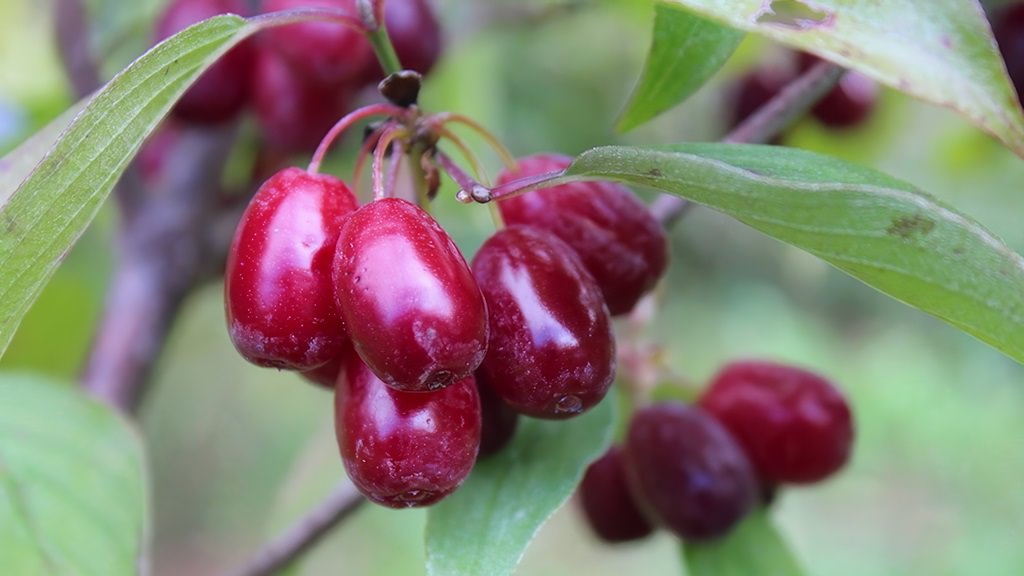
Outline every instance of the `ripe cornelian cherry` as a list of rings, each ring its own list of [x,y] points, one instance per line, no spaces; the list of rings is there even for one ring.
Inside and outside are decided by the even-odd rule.
[[[721,424],[702,410],[681,404],[670,403],[642,408],[634,413],[627,434],[624,449],[627,477],[637,502],[650,518],[655,519],[678,536],[688,540],[709,540],[724,536],[751,510],[758,500],[760,492],[753,468],[740,447]]]
[[[661,227],[644,205],[628,188],[616,183],[596,182],[577,182],[539,190],[500,201],[498,205],[505,222],[510,225],[523,224],[545,229],[569,245],[578,255],[601,289],[611,314],[618,315],[629,312],[643,295],[653,288],[664,272],[668,262],[666,237]],[[520,177],[539,175],[565,169],[573,159],[552,154],[539,154],[519,159],[517,170],[501,173],[498,182],[503,184]]]
[[[441,388],[471,375],[483,359],[488,340],[487,315],[483,297],[460,251],[448,235],[432,217],[414,204],[398,198],[384,198],[363,206],[347,220],[338,237],[333,273],[337,305],[346,323],[357,353],[376,375],[390,386],[407,391],[427,391]]]
[[[405,508],[431,505],[454,491],[468,476],[476,459],[480,441],[481,415],[476,385],[471,376],[443,389],[429,393],[403,392],[386,385],[372,373],[357,356],[351,355],[345,368],[345,376],[339,383],[335,403],[336,434],[345,469],[353,483],[371,501],[393,508]]]
[[[357,208],[356,198],[343,182],[329,175],[310,173],[298,168],[287,168],[275,174],[260,187],[241,219],[229,252],[225,278],[225,307],[230,337],[238,351],[249,361],[261,366],[301,370],[313,369],[339,357],[347,345],[347,337],[342,319],[335,309],[330,274],[335,245],[343,220]]]
[[[255,115],[260,127],[267,147],[277,152],[286,154],[313,151],[334,124],[350,107],[353,92],[344,86],[324,85],[303,77],[295,71],[281,55],[265,47],[265,42],[261,42],[256,50],[255,67],[252,77]]]
[[[353,91],[367,60],[373,57],[372,47],[361,31],[336,21],[315,21],[272,27],[265,32],[265,40],[284,58],[303,80],[322,85],[337,86],[347,84],[347,91]],[[336,10],[359,19],[356,0],[263,0],[263,12],[272,12],[303,8],[327,8]]]
[[[172,111],[172,115],[182,121],[206,125],[219,124],[235,118],[247,104],[249,97],[249,77],[253,55],[252,42],[243,41],[214,63],[189,89],[176,104]],[[172,0],[157,20],[154,31],[156,40],[162,40],[191,25],[221,14],[232,13],[245,16],[248,12],[244,0]]]
[[[325,364],[311,370],[303,371],[299,373],[301,377],[309,382],[330,390],[335,390],[339,379],[349,356],[355,354],[350,340],[346,339],[343,347],[340,353]]]
[[[485,383],[516,411],[539,418],[562,419],[577,415],[594,406],[605,396],[615,376],[615,344],[608,312],[598,286],[569,246],[545,230],[526,226],[509,226],[496,233],[480,248],[473,261],[473,272],[485,296],[491,333],[488,351],[480,370]]]
[[[510,442],[518,426],[519,415],[506,404],[484,381],[484,375],[479,371],[475,374],[481,403],[482,423],[481,444],[479,457],[483,458],[499,452]]]
[[[771,483],[813,483],[824,479],[840,469],[848,461],[854,437],[854,428],[850,409],[842,393],[823,377],[798,367],[764,361],[742,361],[728,364],[714,378],[700,400],[700,405],[719,420],[741,444],[762,480]]]
[[[600,458],[589,466],[579,487],[580,500],[584,514],[589,525],[600,539],[612,543],[636,540],[647,536],[653,531],[653,527],[643,515],[630,491],[625,471],[625,466],[621,447],[613,446]]]

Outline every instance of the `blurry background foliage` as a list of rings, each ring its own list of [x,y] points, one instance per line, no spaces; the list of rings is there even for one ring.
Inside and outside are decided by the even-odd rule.
[[[663,309],[651,330],[675,369],[702,383],[724,362],[739,357],[764,357],[799,363],[834,377],[852,397],[859,433],[854,460],[845,472],[823,486],[783,495],[774,512],[810,574],[834,576],[1024,574],[1024,367],[947,325],[887,298],[810,257],[710,211],[698,208],[672,231],[672,269],[662,288]],[[248,366],[231,348],[223,320],[221,285],[204,289],[187,304],[157,369],[155,387],[141,414],[153,475],[156,574],[209,574],[232,566],[330,489],[343,472],[334,446],[330,396],[293,376]],[[547,150],[573,154],[598,144],[716,140],[723,132],[723,93],[729,81],[763,57],[781,57],[781,50],[750,37],[719,75],[685,105],[627,136],[610,129],[641,68],[653,13],[648,0],[596,0],[540,21],[516,20],[517,15],[558,2],[448,1],[438,3],[449,37],[447,54],[425,89],[424,107],[465,112],[496,132],[518,155]],[[1017,251],[1024,251],[1024,163],[951,112],[927,106],[887,90],[870,124],[851,133],[830,133],[805,120],[785,142],[866,164],[918,185],[981,221]],[[103,299],[111,259],[112,211],[106,210],[72,252],[22,325],[0,368],[33,370],[65,378],[75,376]],[[71,103],[56,55],[47,2],[0,0],[0,151],[8,150]],[[666,535],[620,549],[597,544],[569,504],[545,527],[528,551],[519,573],[535,576],[566,574],[679,574],[677,549]],[[308,557],[307,573],[422,574],[422,512],[396,512],[367,506]],[[96,46],[109,76],[145,49],[157,0],[90,0]],[[492,229],[486,208],[458,206],[448,183],[436,212],[469,257]],[[346,146],[331,170],[348,178],[352,146]]]

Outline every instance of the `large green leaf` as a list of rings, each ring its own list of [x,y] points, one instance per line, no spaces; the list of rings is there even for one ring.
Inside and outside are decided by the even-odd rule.
[[[1014,91],[1007,77],[982,11],[976,0],[813,0],[664,0],[688,7],[710,18],[739,29],[758,33],[794,47],[814,53],[849,68],[858,70],[893,88],[930,102],[957,110],[981,128],[997,137],[1018,154],[1024,156],[1024,120]]]
[[[804,572],[767,516],[762,510],[743,521],[732,534],[716,542],[683,545],[683,553],[688,576],[801,576]]]
[[[28,176],[50,149],[55,141],[87,103],[87,99],[73,106],[0,159],[0,210],[24,179]]]
[[[148,523],[147,518],[148,496],[142,442],[128,423],[106,407],[82,395],[77,389],[30,375],[1,374],[0,379],[0,573],[13,575],[54,574],[113,576],[135,574],[145,570]]]
[[[776,238],[815,254],[838,268],[893,297],[929,313],[978,338],[1020,362],[1024,362],[1024,259],[977,222],[896,178],[822,155],[784,147],[714,144],[687,144],[652,148],[602,147],[583,153],[569,169],[569,176],[617,180],[656,188],[710,206]]]
[[[604,401],[588,413],[568,421],[545,421],[523,418],[512,442],[498,454],[478,463],[469,479],[457,492],[429,511],[426,529],[427,571],[430,576],[466,575],[483,576],[506,576],[512,573],[530,541],[546,520],[566,501],[578,484],[586,467],[604,452],[611,440],[614,421],[614,401]]]
[[[619,131],[627,131],[644,123],[682,102],[696,91],[717,72],[735,50],[744,36],[742,32],[707,20],[674,4],[658,2],[656,8],[652,44],[639,82],[616,126]]]

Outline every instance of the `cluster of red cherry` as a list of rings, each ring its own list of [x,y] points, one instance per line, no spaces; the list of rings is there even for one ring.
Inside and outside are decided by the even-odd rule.
[[[695,406],[667,403],[635,410],[622,446],[614,446],[588,469],[580,488],[580,501],[589,524],[600,538],[609,542],[624,542],[649,536],[655,525],[663,526],[684,540],[701,541],[726,536],[755,506],[769,504],[779,486],[818,483],[838,471],[850,457],[854,434],[851,412],[841,392],[823,377],[798,367],[762,361],[745,361],[728,364],[715,376]]]

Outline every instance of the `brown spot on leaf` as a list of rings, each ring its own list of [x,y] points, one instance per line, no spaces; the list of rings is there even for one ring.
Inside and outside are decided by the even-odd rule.
[[[808,2],[797,0],[765,0],[760,11],[755,15],[755,23],[760,24],[772,24],[798,30],[806,30],[834,25],[835,13],[827,11]]]
[[[659,178],[663,177],[663,172],[659,168],[655,167],[650,167],[645,173],[650,176],[655,178]]]
[[[932,231],[936,224],[932,219],[920,215],[906,216],[895,219],[887,230],[888,235],[898,236],[904,239],[910,239],[915,236],[921,236],[926,235]]]

